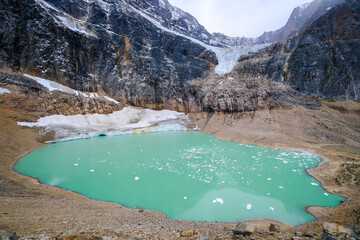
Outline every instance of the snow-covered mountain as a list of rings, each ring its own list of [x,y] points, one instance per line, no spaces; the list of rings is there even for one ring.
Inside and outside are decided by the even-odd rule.
[[[146,14],[158,22],[163,26],[169,29],[190,37],[194,38],[208,45],[219,47],[247,47],[251,44],[254,44],[254,39],[242,37],[229,37],[225,35],[220,33],[216,33],[212,34],[207,31],[197,20],[197,19],[190,14],[176,7],[171,5],[167,0],[126,0],[130,5]]]
[[[103,92],[126,105],[156,108],[166,108],[188,112],[198,100],[194,89],[190,86],[192,81],[220,75],[227,76],[236,65],[241,55],[256,51],[270,44],[273,38],[265,38],[264,42],[258,39],[232,38],[219,33],[210,34],[190,14],[170,5],[167,0],[73,0],[69,1],[59,0],[24,0],[20,1],[4,0],[0,7],[0,68],[52,80],[78,90],[86,92]],[[332,9],[327,5],[313,5],[319,6],[314,13],[308,10],[311,4],[301,7],[290,21],[299,29],[311,23],[318,15]],[[272,69],[267,69],[264,62],[264,67],[269,71],[281,69],[276,66]],[[255,74],[259,69],[247,69]],[[295,21],[300,15],[304,17],[299,22]],[[322,2],[337,0],[316,0]]]

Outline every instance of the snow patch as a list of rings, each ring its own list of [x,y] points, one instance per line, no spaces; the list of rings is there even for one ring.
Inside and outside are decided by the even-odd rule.
[[[104,98],[111,102],[116,103],[114,104],[119,104],[119,102],[109,97],[105,96],[104,97]]]
[[[42,78],[33,76],[26,74],[22,74],[26,77],[36,81],[37,82],[49,90],[50,92],[55,91],[59,91],[67,93],[76,95],[77,96],[82,96],[88,98],[100,98],[100,96],[96,93],[87,93],[80,91],[75,90],[63,85],[58,83],[54,81],[49,80]],[[105,99],[116,104],[119,104],[119,102],[109,97],[105,96],[104,97]]]
[[[36,122],[18,122],[18,125],[29,127],[42,127],[45,132],[55,131],[55,140],[67,140],[91,137],[106,133],[106,135],[126,134],[137,133],[162,131],[185,130],[194,130],[197,128],[188,117],[183,113],[167,110],[158,111],[133,107],[126,107],[121,110],[108,114],[73,115],[69,116],[59,115],[54,115],[41,118]]]
[[[87,25],[86,21],[80,20],[73,17],[68,14],[67,14],[48,3],[44,0],[36,0],[37,3],[43,8],[50,13],[50,12],[54,12],[58,13],[56,15],[50,14],[56,22],[60,24],[73,31],[81,33],[90,36],[96,36],[96,35],[88,30],[87,31],[86,25]]]
[[[55,90],[63,92],[73,94],[77,94],[79,92],[77,91],[65,86],[53,81],[37,77],[26,74],[22,74],[26,77],[36,81],[37,82],[46,88],[50,91],[55,91]]]
[[[5,88],[0,88],[0,94],[1,94],[9,93],[10,95],[11,91]]]
[[[64,26],[73,31],[81,33],[88,35],[92,35],[87,30],[83,21],[81,21],[69,16],[58,16],[60,15],[56,16],[61,22]]]

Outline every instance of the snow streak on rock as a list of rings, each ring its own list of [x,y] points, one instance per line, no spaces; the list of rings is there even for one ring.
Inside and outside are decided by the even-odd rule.
[[[269,45],[271,43],[264,44],[250,45],[243,47],[222,48],[208,45],[196,39],[177,32],[169,29],[163,26],[158,22],[143,12],[137,9],[130,5],[129,5],[132,10],[140,15],[152,23],[157,27],[162,30],[188,39],[193,42],[198,44],[212,51],[216,54],[218,60],[218,64],[215,69],[215,72],[219,75],[223,75],[228,73],[232,71],[241,55],[246,54],[252,51],[256,51]]]

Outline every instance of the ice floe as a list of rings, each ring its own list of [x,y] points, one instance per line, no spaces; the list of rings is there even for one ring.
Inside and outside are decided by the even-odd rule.
[[[211,202],[214,203],[220,203],[222,205],[224,203],[223,199],[219,198],[217,198]]]

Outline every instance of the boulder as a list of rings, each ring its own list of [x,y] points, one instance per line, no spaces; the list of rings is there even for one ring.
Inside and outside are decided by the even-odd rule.
[[[236,224],[232,230],[233,231],[233,235],[240,235],[247,236],[253,234],[256,230],[257,229],[253,226],[247,224],[243,222],[239,222],[241,223]]]
[[[359,238],[358,237],[354,231],[349,228],[343,226],[335,223],[331,223],[325,222],[323,225],[324,233],[325,233],[332,236],[337,236],[343,233],[344,235],[345,233],[347,237]],[[324,234],[323,235],[324,237]]]
[[[271,223],[269,227],[269,231],[272,232],[280,232],[280,226],[278,225],[274,225],[276,224]]]
[[[182,237],[191,237],[195,235],[195,230],[185,230],[187,231],[183,231],[181,234]]]

